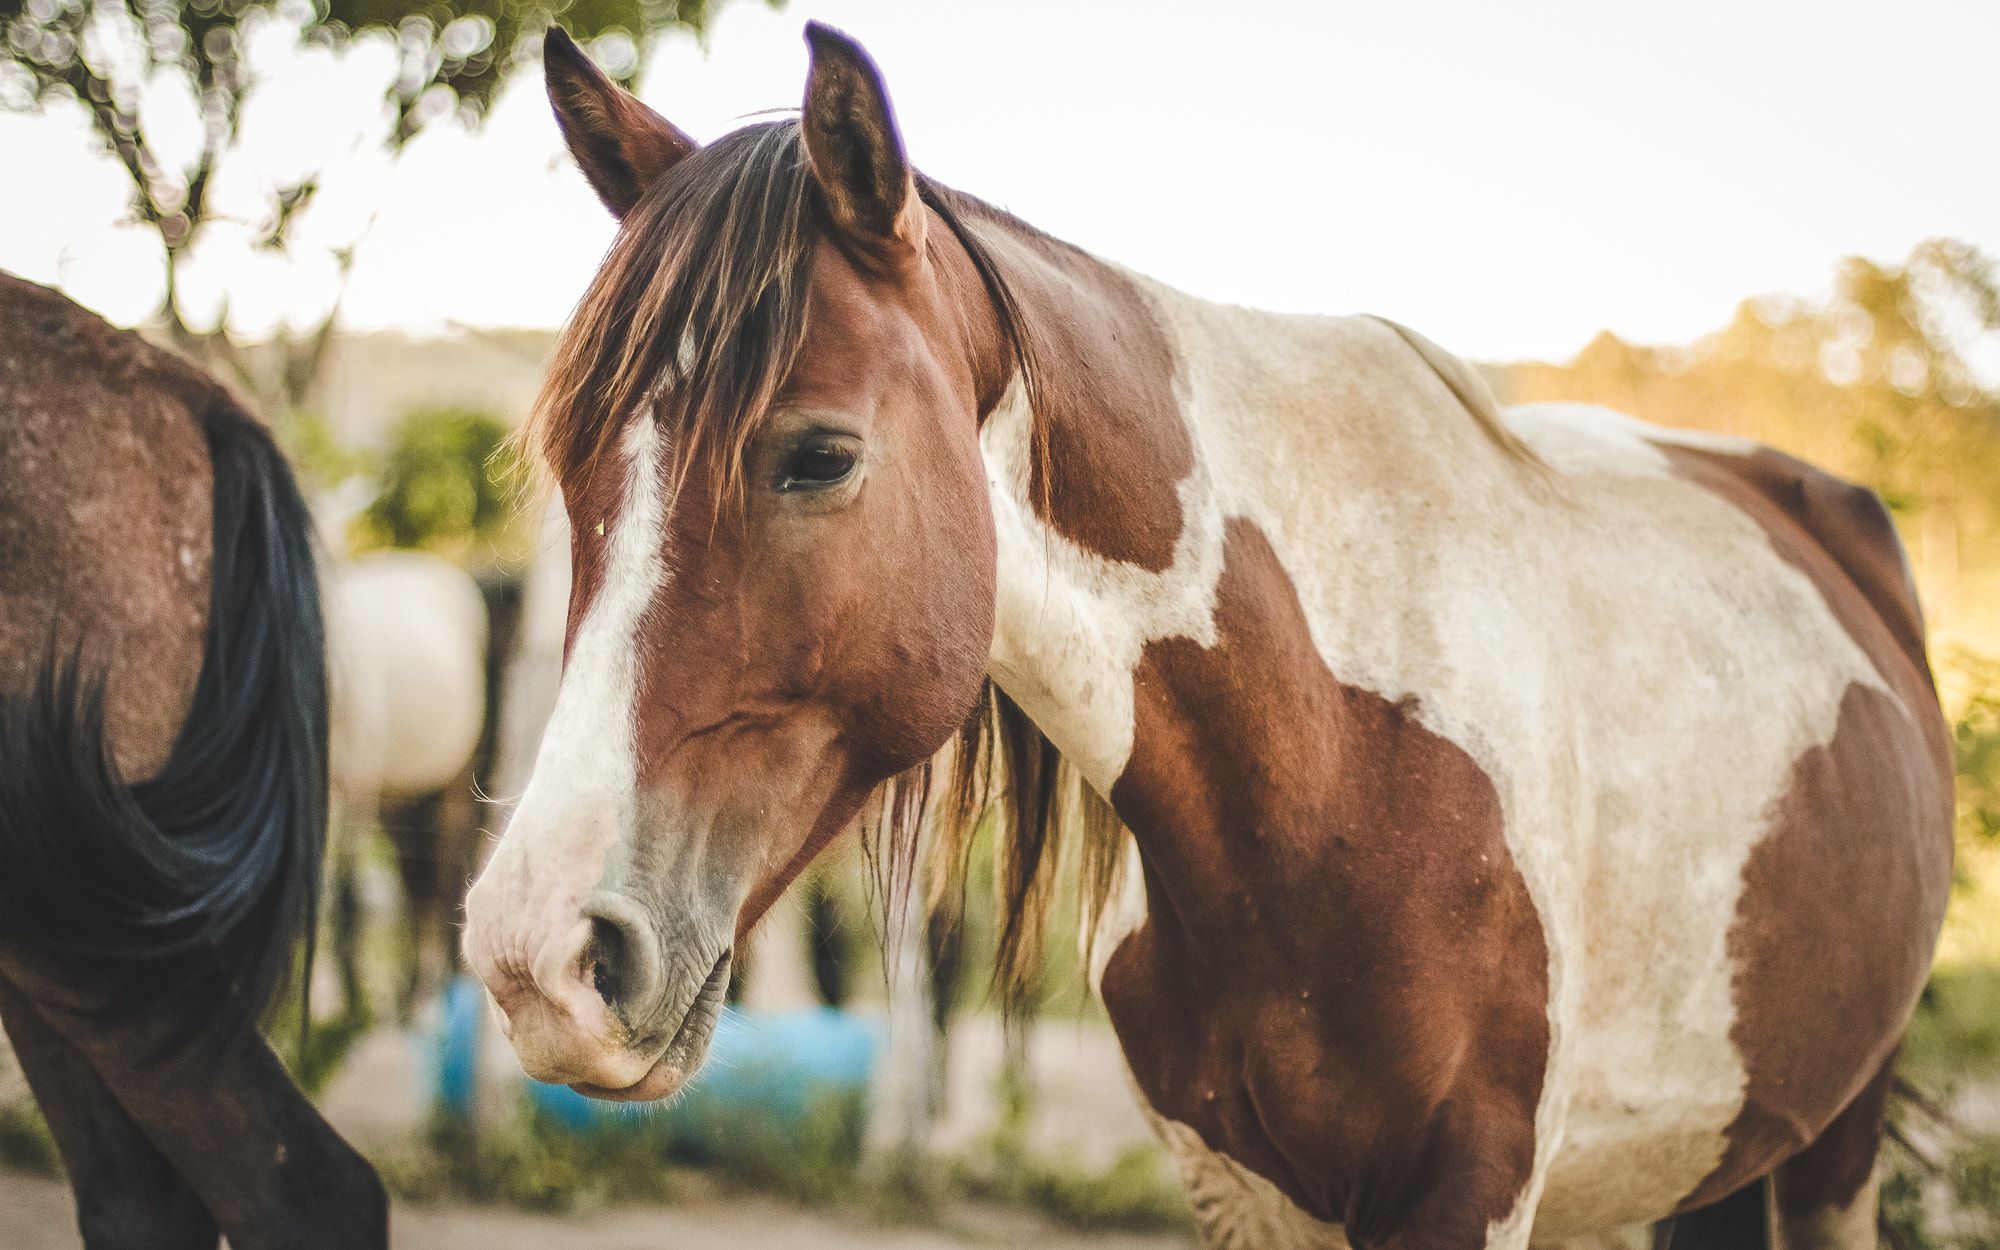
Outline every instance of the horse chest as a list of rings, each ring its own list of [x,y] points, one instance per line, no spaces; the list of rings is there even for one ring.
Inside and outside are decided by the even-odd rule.
[[[1136,828],[1173,828],[1177,836],[1151,853],[1146,925],[1121,943],[1102,974],[1102,990],[1139,1086],[1153,1107],[1274,1184],[1319,1221],[1383,1220],[1401,1178],[1435,1168],[1439,1138],[1477,1147],[1490,1167],[1513,1175],[1497,1194],[1470,1194],[1456,1217],[1477,1229],[1502,1218],[1533,1168],[1532,1120],[1548,1048],[1548,957],[1535,908],[1502,838],[1500,807],[1492,784],[1463,751],[1410,721],[1394,704],[1323,677],[1320,690],[1295,688],[1261,726],[1238,722],[1212,736],[1163,733],[1151,701],[1142,695],[1133,756],[1112,797]],[[1158,671],[1145,689],[1176,690],[1226,659],[1225,650],[1167,647],[1147,650]],[[1271,569],[1268,546],[1246,529],[1233,547],[1222,603],[1253,603],[1240,581]],[[1277,602],[1254,602],[1267,640],[1286,636]],[[1225,612],[1219,631],[1226,640],[1247,633]],[[1204,881],[1196,899],[1161,883]]]

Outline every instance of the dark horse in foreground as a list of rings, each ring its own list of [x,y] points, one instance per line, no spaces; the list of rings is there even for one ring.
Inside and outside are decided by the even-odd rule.
[[[0,273],[0,1018],[55,1137],[75,1193],[87,1247],[261,1247],[362,1247],[386,1245],[386,1197],[371,1167],[321,1119],[256,1031],[257,1016],[288,975],[298,940],[312,921],[326,827],[326,694],[320,607],[307,512],[271,436],[210,378],[43,288]]]
[[[1875,1159],[1894,1053],[1927,974],[1951,879],[1952,774],[1915,598],[1889,516],[1874,495],[1750,442],[1667,431],[1581,405],[1499,409],[1471,369],[1416,334],[1377,319],[1281,316],[1203,302],[1101,261],[912,172],[877,70],[847,38],[818,25],[801,119],[747,127],[703,148],[608,82],[557,32],[547,46],[548,88],[572,151],[622,230],[557,350],[531,434],[560,487],[574,533],[567,666],[531,785],[468,901],[466,944],[529,1074],[618,1100],[670,1096],[703,1063],[736,944],[805,865],[891,781],[903,864],[929,761],[955,740],[956,805],[937,826],[947,851],[995,776],[1010,825],[1008,943],[1047,889],[1045,847],[1080,815],[1102,995],[1136,1082],[1215,1246],[1503,1247],[1512,1250],[1677,1218],[1680,1230],[1790,1247],[1874,1247]]]

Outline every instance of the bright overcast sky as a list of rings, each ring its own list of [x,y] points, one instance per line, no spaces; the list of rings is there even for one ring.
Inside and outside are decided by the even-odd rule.
[[[884,69],[913,160],[931,174],[1089,249],[1203,296],[1283,310],[1384,313],[1470,356],[1566,358],[1603,327],[1644,342],[1686,341],[1725,322],[1740,299],[1761,292],[1821,293],[1842,255],[1900,260],[1919,239],[1950,234],[2000,254],[2000,4],[1989,0],[1521,4],[1329,2],[795,0],[782,12],[735,0],[714,24],[706,53],[684,36],[661,42],[642,83],[645,100],[701,140],[760,110],[796,106],[804,80],[803,20],[816,16],[858,36]],[[476,138],[442,125],[412,143],[394,168],[374,154],[390,57],[377,47],[334,58],[264,47],[274,81],[248,108],[248,161],[271,178],[322,169],[325,187],[296,262],[254,257],[219,233],[188,281],[192,304],[212,310],[226,291],[233,325],[254,335],[287,318],[306,325],[330,298],[328,246],[361,239],[342,318],[349,327],[556,326],[566,316],[611,237],[611,224],[561,150],[538,80],[516,83]],[[123,173],[92,148],[78,110],[0,116],[0,266],[64,289],[122,323],[143,318],[160,296],[160,265],[149,235],[125,225]]]

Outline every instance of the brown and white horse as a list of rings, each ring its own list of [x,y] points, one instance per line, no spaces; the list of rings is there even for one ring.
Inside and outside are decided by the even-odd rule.
[[[817,24],[801,120],[748,127],[703,148],[612,85],[553,30],[545,66],[570,149],[623,228],[559,348],[533,430],[574,522],[565,679],[530,788],[468,904],[467,947],[530,1074],[620,1100],[671,1095],[703,1061],[735,942],[887,779],[917,771],[959,733],[962,773],[998,751],[1011,792],[1017,909],[1035,903],[1036,858],[1062,812],[1055,753],[1084,781],[1102,993],[1139,1089],[1189,1178],[1212,1245],[1525,1246],[1706,1209],[1762,1222],[1783,1246],[1874,1244],[1874,1152],[1893,1054],[1926,975],[1951,878],[1951,777],[1915,599],[1887,513],[1870,493],[1755,445],[1656,429],[1592,407],[1496,408],[1474,373],[1420,336],[1377,319],[1280,316],[1201,302],[1092,257],[911,171],[879,75],[858,45]]]

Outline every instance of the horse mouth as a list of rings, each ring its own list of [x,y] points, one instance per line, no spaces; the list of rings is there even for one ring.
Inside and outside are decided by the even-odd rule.
[[[662,1054],[644,1076],[630,1086],[615,1089],[584,1083],[572,1083],[570,1087],[576,1092],[595,1099],[619,1102],[653,1101],[670,1097],[679,1091],[707,1058],[728,986],[733,953],[726,949],[715,963]]]

